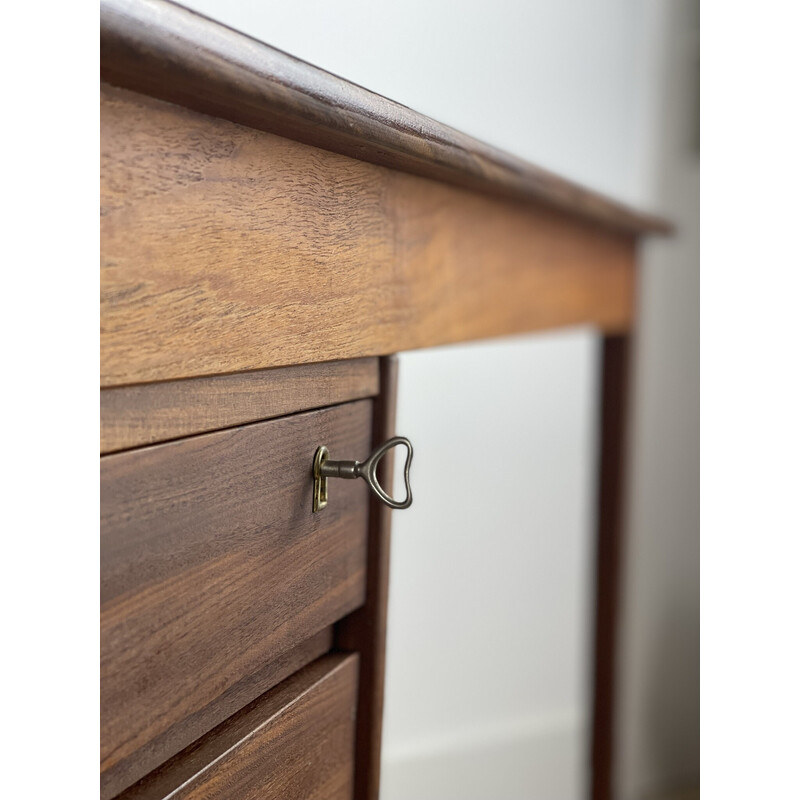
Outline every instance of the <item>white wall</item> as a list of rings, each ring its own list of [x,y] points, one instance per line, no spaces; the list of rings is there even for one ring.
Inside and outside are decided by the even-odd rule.
[[[680,792],[699,787],[699,160],[698,122],[699,18],[697,0],[680,0],[665,5],[661,38],[665,68],[653,92],[662,99],[654,138],[658,169],[654,197],[679,230],[670,241],[652,241],[646,248],[642,279],[632,460],[628,546],[618,678],[617,796],[622,800],[658,797],[669,791]]]
[[[578,798],[586,785],[591,536],[597,347],[589,331],[575,332],[401,356],[399,430],[415,439],[415,506],[395,516],[388,653],[383,798]],[[501,0],[317,1],[189,0],[188,5],[249,34],[511,152],[626,201],[678,211],[693,220],[692,182],[664,187],[675,160],[660,131],[682,95],[661,76],[674,64],[666,36],[675,0]],[[696,666],[686,633],[661,641],[656,633],[665,620],[674,622],[672,585],[681,586],[683,624],[695,614],[696,514],[696,384],[686,359],[696,352],[696,264],[690,241],[682,255],[653,254],[645,270],[635,453],[639,499],[632,512],[628,629],[623,644],[626,661],[619,789],[628,799],[675,782],[675,775],[692,773],[692,744],[668,747],[671,756],[662,758],[659,731],[681,738],[683,728],[665,720],[664,695],[653,681],[658,648],[666,641],[682,670],[666,698],[691,715],[693,699],[685,700]],[[686,268],[672,269],[680,256]],[[678,390],[672,381],[690,381]]]
[[[557,0],[406,0],[402,2],[373,0],[190,0],[184,4],[281,49],[521,157],[630,202],[649,201],[652,160],[650,137],[642,132],[648,124],[653,74],[654,0]]]
[[[415,503],[407,513],[395,516],[391,571],[383,785],[384,798],[476,800],[528,797],[582,797],[587,756],[589,625],[593,497],[597,343],[587,330],[473,345],[442,348],[402,356],[398,401],[398,428],[414,442],[418,456],[413,467]]]

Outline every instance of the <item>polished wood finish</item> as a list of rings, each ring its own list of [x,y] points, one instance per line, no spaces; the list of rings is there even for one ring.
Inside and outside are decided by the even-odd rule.
[[[235,374],[105,389],[100,392],[101,422],[101,454],[233,426],[334,404],[376,396],[379,384],[378,359],[370,358],[321,364],[303,365]]]
[[[353,785],[353,759],[358,671],[358,656],[337,654],[324,657],[256,701],[157,772],[122,796],[121,800],[227,800],[351,800]]]
[[[592,791],[595,800],[609,800],[612,783],[614,681],[621,528],[628,336],[634,325],[636,245],[641,233],[669,231],[669,224],[599,196],[165,0],[101,0],[101,453],[102,507],[101,567],[102,800],[125,790],[125,800],[173,797],[343,797],[376,800],[379,786],[390,513],[368,498],[362,482],[336,482],[328,509],[312,519],[310,465],[316,445],[326,443],[336,458],[359,458],[393,433],[395,365],[383,359],[376,384],[375,357],[406,350],[577,324],[593,324],[605,337],[598,535],[596,645]],[[357,652],[358,657],[327,656],[274,686],[333,646]],[[355,404],[306,413],[295,412],[353,400]]]
[[[101,771],[116,769],[138,777],[262,691],[251,676],[365,602],[368,507],[367,486],[361,481],[337,481],[324,512],[313,515],[311,467],[316,447],[325,443],[338,458],[364,458],[370,452],[373,403],[371,399],[101,458]]]
[[[134,783],[174,754],[223,721],[229,716],[246,705],[254,698],[266,692],[308,664],[331,650],[334,639],[334,627],[328,626],[283,655],[241,679],[203,709],[178,722],[162,733],[156,736],[129,756],[124,758],[101,773],[100,800],[109,800]]]
[[[624,501],[627,407],[628,403],[628,377],[630,366],[630,336],[625,336],[604,337],[602,356],[600,470],[599,478],[596,547],[594,681],[593,703],[591,797],[595,800],[610,800],[613,796],[615,681],[621,554],[623,549]]]
[[[163,0],[101,0],[101,73],[103,80],[212,115],[356,158],[462,187],[561,210],[602,225],[632,232],[667,231],[670,225],[659,219],[633,210],[463,134],[418,113],[182,7]]]
[[[109,386],[367,356],[580,323],[616,333],[628,329],[633,315],[634,238],[582,223],[565,214],[489,197],[352,159],[107,86],[102,90],[101,253],[101,385]]]
[[[368,550],[367,591],[365,604],[337,626],[336,640],[339,647],[359,651],[361,658],[359,685],[359,713],[357,731],[356,779],[354,800],[377,800],[379,794],[384,691],[386,628],[388,604],[391,510],[371,496]],[[381,359],[381,388],[373,416],[373,444],[377,446],[395,435],[395,420],[398,365],[396,356]],[[379,482],[386,487],[392,487],[394,460],[384,458],[379,467]]]

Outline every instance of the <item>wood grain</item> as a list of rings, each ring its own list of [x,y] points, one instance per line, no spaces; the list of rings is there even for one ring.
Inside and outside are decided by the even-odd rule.
[[[370,451],[372,400],[362,401],[101,458],[101,772],[118,766],[128,776],[151,766],[156,754],[161,762],[258,694],[259,684],[250,677],[365,602],[368,489],[362,481],[335,481],[326,510],[312,515],[311,464],[317,447],[325,443],[336,457],[363,459]]]
[[[633,210],[463,134],[451,128],[182,7],[163,0],[101,0],[101,73],[103,80],[215,116],[360,159],[486,193],[553,207],[604,225],[633,232],[669,230],[669,225],[660,219]]]
[[[592,226],[555,211],[484,196],[342,156],[106,86],[101,94],[101,385],[110,386],[387,354],[423,347],[575,324],[593,324],[607,332],[624,332],[632,321],[635,238]]]
[[[381,751],[385,669],[385,649],[386,645],[392,510],[370,496],[370,512],[366,603],[336,626],[336,644],[343,649],[356,651],[360,654],[359,709],[357,729],[355,800],[378,800],[380,785]],[[381,385],[373,416],[373,446],[377,446],[395,435],[396,400],[398,373],[398,362],[396,356],[381,359]],[[386,487],[392,486],[394,459],[384,459],[379,466],[379,482]]]
[[[256,701],[157,772],[121,796],[121,800],[229,800],[351,800],[353,783],[353,756],[358,666],[358,656],[337,654],[324,657]]]
[[[125,757],[101,773],[100,800],[110,800],[176,753],[225,720],[260,695],[266,692],[314,660],[331,650],[333,642],[333,626],[329,626],[286,653],[243,678],[228,689],[218,698],[197,712],[179,721],[162,733],[156,736],[129,756]]]
[[[303,365],[235,374],[105,389],[100,394],[101,422],[101,454],[233,426],[306,410],[374,396],[378,390],[378,359],[357,359],[325,364]]]

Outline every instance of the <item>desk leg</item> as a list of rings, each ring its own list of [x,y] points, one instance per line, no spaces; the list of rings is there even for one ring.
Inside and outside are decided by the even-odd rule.
[[[623,535],[626,433],[628,400],[628,378],[631,341],[628,335],[604,337],[602,352],[601,425],[597,518],[595,612],[594,678],[591,796],[592,800],[610,800],[613,794],[613,783],[615,680],[620,575]]]

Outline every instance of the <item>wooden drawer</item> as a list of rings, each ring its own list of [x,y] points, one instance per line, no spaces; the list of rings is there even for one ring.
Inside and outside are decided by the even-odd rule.
[[[323,657],[260,698],[122,796],[121,800],[159,800],[168,797],[172,800],[216,800],[351,800],[353,795],[355,731],[358,673],[358,656],[337,654]]]
[[[312,514],[311,467],[315,450],[321,443],[345,457],[365,457],[371,446],[372,400],[360,401],[101,458],[101,785],[103,798],[123,790],[289,674],[331,647],[330,625],[365,602],[368,490],[362,481],[338,481],[335,500],[320,514]]]

